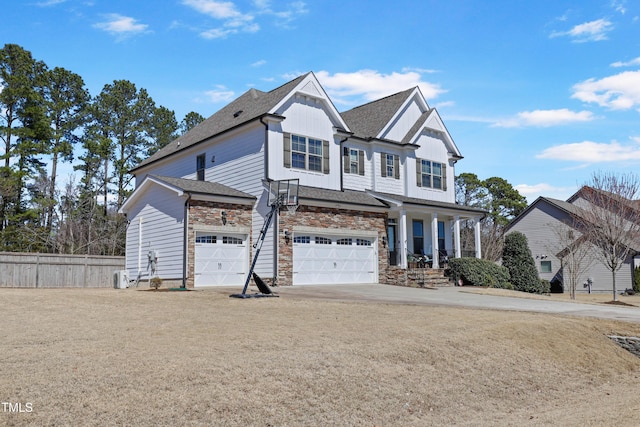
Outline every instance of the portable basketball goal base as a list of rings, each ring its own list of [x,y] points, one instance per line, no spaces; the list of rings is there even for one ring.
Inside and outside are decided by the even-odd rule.
[[[290,213],[295,212],[298,206],[298,199],[299,179],[290,179],[292,180],[268,181],[268,204],[271,208],[267,214],[258,239],[253,246],[255,250],[253,258],[244,286],[242,293],[229,295],[230,297],[239,298],[266,297],[277,297],[270,288],[258,275],[254,273],[255,266],[267,233],[272,222],[274,215],[278,215],[281,208],[285,206]],[[247,294],[247,290],[252,276],[260,292],[261,293]],[[277,277],[277,270],[275,273]]]

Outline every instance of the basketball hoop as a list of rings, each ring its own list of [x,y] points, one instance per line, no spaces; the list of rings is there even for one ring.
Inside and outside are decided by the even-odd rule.
[[[298,199],[299,179],[292,179],[287,180],[273,181],[269,182],[268,195],[268,202],[269,206],[275,206],[280,207],[285,206],[290,213],[297,211]]]
[[[290,214],[294,214],[296,211],[298,207],[298,204],[289,204],[285,206]]]

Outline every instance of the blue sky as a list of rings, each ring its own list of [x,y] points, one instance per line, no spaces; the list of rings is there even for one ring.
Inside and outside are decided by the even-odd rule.
[[[51,68],[61,66],[82,76],[92,95],[97,95],[105,84],[124,78],[147,90],[157,104],[175,111],[178,122],[191,110],[207,117],[253,86],[266,92],[307,71],[314,71],[340,111],[418,85],[431,107],[436,107],[464,157],[456,166],[456,174],[470,171],[482,179],[497,176],[507,180],[532,202],[538,195],[566,199],[597,172],[635,172],[640,162],[640,2],[629,0],[551,0],[529,1],[507,0],[394,1],[306,0],[301,1],[125,0],[27,0],[6,2],[2,7],[3,23],[0,27],[0,42],[19,44]]]

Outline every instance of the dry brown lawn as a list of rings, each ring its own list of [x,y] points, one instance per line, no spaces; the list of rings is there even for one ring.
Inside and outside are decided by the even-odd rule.
[[[156,292],[133,290],[82,290],[0,289],[0,310],[2,322],[0,401],[32,405],[32,412],[12,413],[0,409],[0,425],[86,425],[179,426],[202,425],[247,426],[423,426],[427,425],[512,426],[562,425],[567,426],[638,426],[640,359],[616,346],[605,335],[614,334],[640,336],[640,324],[524,313],[423,306],[308,300],[288,297],[244,300],[228,298],[228,291]]]

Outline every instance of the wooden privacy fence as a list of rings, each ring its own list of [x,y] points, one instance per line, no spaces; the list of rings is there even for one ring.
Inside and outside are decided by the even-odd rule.
[[[61,288],[66,287],[99,288],[114,287],[114,271],[125,269],[125,257],[112,256],[76,255],[0,252],[0,287],[39,288]]]

